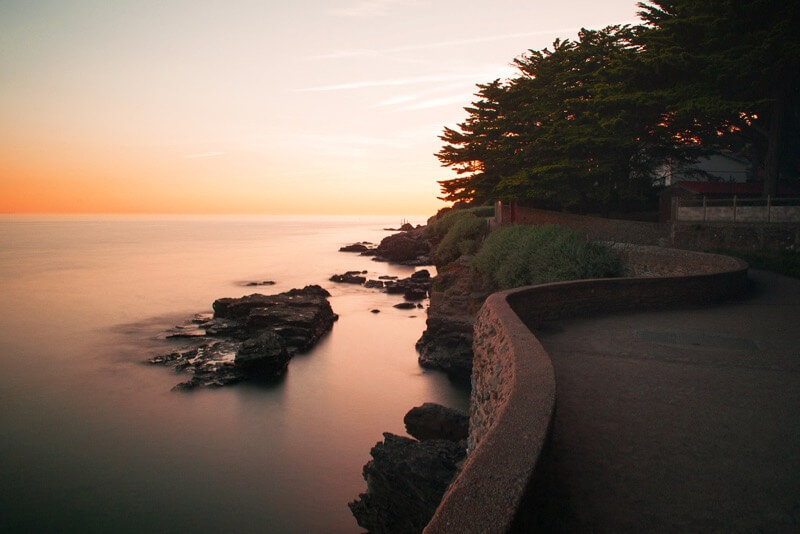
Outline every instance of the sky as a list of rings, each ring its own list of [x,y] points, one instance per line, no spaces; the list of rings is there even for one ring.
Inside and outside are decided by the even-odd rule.
[[[637,22],[635,0],[565,0],[558,2],[495,0],[298,0],[290,1],[143,0],[0,0],[0,213],[180,213],[359,214],[426,215],[443,206],[436,181],[455,177],[434,156],[441,146],[440,132],[464,120],[478,84],[514,75],[510,63],[527,50],[545,48],[556,38],[574,38],[579,29]]]

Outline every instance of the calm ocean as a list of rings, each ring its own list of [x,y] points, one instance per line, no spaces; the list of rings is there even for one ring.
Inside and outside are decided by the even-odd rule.
[[[0,531],[359,532],[346,504],[366,488],[360,472],[381,432],[404,433],[402,418],[407,410],[427,400],[466,410],[467,394],[440,374],[419,369],[414,344],[424,328],[425,312],[392,309],[399,297],[360,287],[327,282],[330,274],[366,269],[371,275],[409,276],[415,269],[373,262],[369,258],[337,251],[341,245],[363,240],[376,242],[389,233],[382,228],[401,224],[399,219],[383,217],[174,216],[5,216],[0,222]],[[157,335],[199,312],[208,312],[215,298],[277,292],[316,283],[332,292],[331,305],[341,319],[310,353],[294,357],[285,380],[274,386],[238,385],[186,393],[169,391],[183,379],[168,368],[142,363],[164,345]],[[275,286],[253,289],[243,282],[274,279]]]

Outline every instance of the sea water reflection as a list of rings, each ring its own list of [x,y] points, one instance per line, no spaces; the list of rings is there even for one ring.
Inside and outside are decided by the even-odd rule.
[[[436,373],[426,373],[417,366],[414,344],[424,327],[424,312],[394,310],[397,297],[358,287],[332,284],[326,279],[335,272],[366,269],[376,277],[381,274],[408,276],[414,269],[373,262],[368,258],[337,252],[338,246],[358,240],[378,241],[397,218],[215,217],[6,217],[0,220],[0,421],[0,530],[214,530],[294,532],[359,530],[345,504],[365,487],[360,470],[383,430],[403,434],[402,416],[411,407],[427,400],[465,409],[467,393]],[[275,279],[276,285],[256,291],[277,292],[316,282],[332,291],[331,305],[342,318],[311,353],[294,357],[284,380],[271,386],[244,384],[181,395],[169,389],[182,379],[164,368],[141,363],[161,344],[156,334],[198,312],[208,311],[214,298],[252,293],[240,281]]]

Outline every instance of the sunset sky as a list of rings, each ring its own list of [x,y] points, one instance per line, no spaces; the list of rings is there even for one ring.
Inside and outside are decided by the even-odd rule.
[[[415,0],[381,0],[211,1],[1,0],[0,15],[0,213],[338,213],[429,214],[441,207],[436,180],[453,176],[434,158],[442,128],[462,121],[477,83],[514,74],[508,63],[525,51],[547,46],[557,37],[574,37],[580,27],[597,28],[613,23],[636,22],[635,0],[567,0],[559,2]]]

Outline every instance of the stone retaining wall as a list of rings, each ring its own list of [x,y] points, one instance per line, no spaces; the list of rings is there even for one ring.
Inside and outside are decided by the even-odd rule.
[[[747,265],[737,259],[724,256],[642,246],[625,245],[623,262],[633,271],[649,270],[649,276],[571,281],[532,286],[491,294],[480,310],[475,326],[469,446],[468,456],[459,475],[450,486],[424,533],[529,531],[525,522],[531,500],[529,494],[543,450],[548,443],[555,406],[555,377],[549,357],[530,329],[544,322],[566,317],[634,309],[659,308],[684,304],[708,304],[743,293],[747,286]]]

